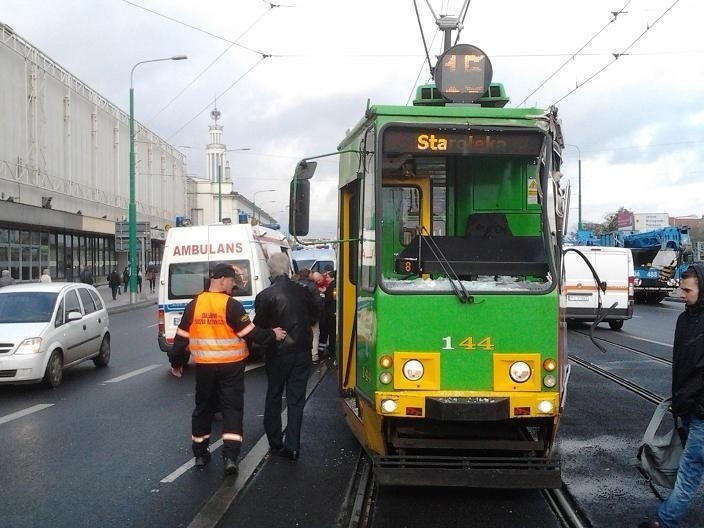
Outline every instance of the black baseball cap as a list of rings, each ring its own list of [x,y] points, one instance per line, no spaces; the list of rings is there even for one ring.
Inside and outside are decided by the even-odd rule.
[[[217,279],[224,277],[236,278],[236,274],[234,269],[232,265],[223,263],[216,264],[211,273],[211,278]]]

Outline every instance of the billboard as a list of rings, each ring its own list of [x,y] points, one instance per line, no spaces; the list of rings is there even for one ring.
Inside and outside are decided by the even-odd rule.
[[[669,226],[669,213],[634,213],[634,230],[638,232],[644,232]]]

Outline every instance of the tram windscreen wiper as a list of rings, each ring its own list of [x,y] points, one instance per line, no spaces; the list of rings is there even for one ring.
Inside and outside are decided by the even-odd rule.
[[[426,235],[419,237],[418,253],[418,262],[421,263],[422,261],[421,255],[424,241],[435,259],[440,265],[443,272],[447,275],[454,292],[461,303],[474,303],[474,298],[467,290],[449,261],[445,256],[433,237],[423,225],[421,228],[421,235]]]

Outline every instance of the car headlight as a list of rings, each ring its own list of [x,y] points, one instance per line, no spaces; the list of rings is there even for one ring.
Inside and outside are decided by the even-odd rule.
[[[41,344],[42,339],[38,337],[26,339],[19,345],[15,353],[18,354],[34,354],[39,352]]]
[[[526,362],[522,361],[517,361],[512,364],[509,370],[509,373],[512,380],[517,383],[524,383],[530,378],[531,374],[531,368]]]
[[[410,381],[417,381],[422,377],[424,373],[424,369],[422,363],[418,360],[413,359],[406,362],[403,366],[402,370],[405,377]]]

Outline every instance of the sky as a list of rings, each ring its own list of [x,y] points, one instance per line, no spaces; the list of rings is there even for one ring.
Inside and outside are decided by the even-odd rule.
[[[281,0],[281,5],[258,0],[3,0],[0,20],[120,108],[129,111],[130,70],[139,61],[184,54],[189,60],[142,64],[134,72],[135,118],[173,145],[182,145],[190,176],[205,176],[204,148],[215,100],[227,149],[246,149],[227,153],[236,190],[251,199],[256,195],[256,203],[286,224],[289,183],[298,159],[335,151],[344,134],[362,118],[368,101],[372,104],[408,104],[416,86],[431,80],[413,0]],[[567,146],[563,173],[571,185],[570,226],[576,226],[579,218],[579,184],[581,179],[581,222],[599,222],[622,206],[636,213],[666,213],[677,216],[704,214],[704,45],[700,41],[704,2],[697,0],[471,0],[458,41],[480,47],[492,60],[494,82],[504,83],[512,106],[558,107]],[[320,159],[312,184],[311,235],[334,237],[336,217],[337,158]],[[433,16],[459,15],[465,0],[415,0],[431,61],[442,51],[443,39]]]

